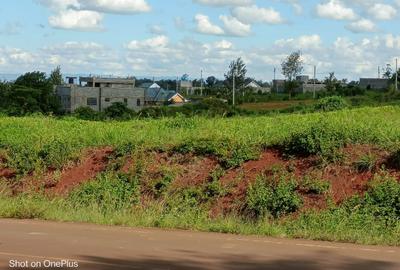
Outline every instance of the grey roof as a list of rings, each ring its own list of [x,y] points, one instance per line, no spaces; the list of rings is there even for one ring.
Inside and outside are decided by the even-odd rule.
[[[165,102],[170,100],[176,93],[174,90],[166,90],[162,88],[147,88],[146,91],[146,97],[148,101],[161,102]]]

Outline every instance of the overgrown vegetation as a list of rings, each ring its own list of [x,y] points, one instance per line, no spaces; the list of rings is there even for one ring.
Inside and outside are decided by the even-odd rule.
[[[259,158],[262,150],[279,145],[289,156],[319,155],[327,164],[341,160],[341,150],[344,146],[358,143],[378,146],[383,149],[397,149],[400,142],[400,108],[395,106],[375,108],[365,108],[308,114],[229,118],[184,117],[104,122],[85,121],[70,117],[60,119],[42,116],[26,117],[0,117],[0,168],[15,169],[17,177],[7,181],[23,181],[24,175],[37,175],[49,169],[60,169],[72,161],[77,161],[85,149],[110,146],[114,149],[108,169],[92,181],[83,184],[66,197],[50,196],[46,193],[31,193],[12,195],[8,188],[0,186],[0,217],[31,218],[92,222],[106,224],[192,229],[236,233],[297,237],[326,240],[350,241],[360,243],[400,245],[399,197],[400,185],[398,181],[379,172],[365,194],[361,194],[339,205],[328,204],[328,208],[318,212],[302,208],[304,196],[327,197],[331,189],[327,180],[313,176],[300,177],[278,169],[262,175],[246,189],[239,201],[232,202],[238,207],[226,213],[213,214],[213,207],[233,195],[231,187],[222,183],[224,173],[233,171],[245,161]],[[212,171],[206,181],[192,186],[175,186],[178,172],[166,165],[161,171],[150,174],[144,169],[148,162],[155,162],[146,154],[150,152],[186,153],[216,158],[220,165]],[[359,171],[374,170],[375,158],[371,156],[363,156],[354,164]],[[119,172],[128,156],[133,164],[128,173]],[[392,164],[398,164],[398,153],[394,152],[391,158]]]

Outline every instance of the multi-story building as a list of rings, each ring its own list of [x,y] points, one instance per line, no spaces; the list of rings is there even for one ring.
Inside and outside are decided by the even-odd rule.
[[[114,103],[118,102],[125,103],[128,108],[138,111],[142,109],[145,103],[145,89],[135,87],[135,78],[114,78],[92,77],[79,77],[79,84],[75,83],[76,78],[70,77],[68,78],[68,84],[57,86],[56,91],[57,96],[59,97],[64,111],[72,113],[78,108],[83,107],[89,107],[96,111],[102,111]]]

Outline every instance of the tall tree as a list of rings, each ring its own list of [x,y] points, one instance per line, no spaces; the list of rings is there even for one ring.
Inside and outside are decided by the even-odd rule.
[[[294,52],[290,55],[283,61],[281,65],[282,67],[282,73],[286,78],[287,79],[286,88],[289,94],[289,97],[291,97],[292,93],[297,86],[296,77],[296,76],[300,75],[303,70],[303,63],[301,59],[301,52],[299,51],[295,51],[297,52]]]
[[[212,76],[209,76],[206,80],[207,85],[212,88],[213,87],[214,87],[217,82],[217,81],[216,77]]]
[[[224,76],[225,76],[225,82],[226,86],[230,89],[232,89],[233,76],[235,76],[235,81],[236,89],[240,89],[244,87],[247,71],[246,65],[242,59],[238,58],[230,63],[228,71]]]
[[[393,72],[390,64],[387,64],[383,74],[383,78],[390,79],[392,76]]]
[[[51,73],[49,77],[49,79],[50,83],[54,86],[61,85],[63,82],[63,77],[62,75],[60,66],[57,66]]]
[[[335,76],[335,74],[334,72],[330,72],[328,77],[326,77],[324,81],[326,90],[329,92],[333,92],[337,90],[338,84],[340,84],[340,83]]]
[[[21,106],[21,108],[26,108],[21,112],[24,113],[35,111],[40,111],[44,113],[48,113],[50,112],[57,113],[60,107],[60,103],[54,92],[53,86],[50,81],[50,80],[46,78],[46,74],[42,72],[31,72],[25,74],[18,77],[14,84],[13,89],[13,95],[10,97],[16,105]]]

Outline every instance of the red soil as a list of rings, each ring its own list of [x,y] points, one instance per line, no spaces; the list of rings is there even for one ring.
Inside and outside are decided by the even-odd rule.
[[[11,179],[15,177],[16,176],[16,172],[14,170],[7,168],[1,168],[0,166],[0,179],[2,178]]]
[[[330,182],[331,186],[330,192],[327,194],[332,198],[334,203],[339,204],[345,200],[357,194],[362,194],[367,190],[368,182],[374,177],[374,172],[358,172],[353,164],[366,154],[370,154],[376,156],[376,172],[385,163],[389,155],[389,153],[368,145],[353,145],[343,149],[346,161],[342,164],[333,164],[323,168],[318,167],[317,157],[302,158],[298,158],[291,160],[285,160],[276,150],[268,150],[264,152],[259,160],[246,162],[240,167],[235,169],[229,170],[221,180],[224,186],[231,187],[231,192],[226,196],[218,200],[211,212],[213,216],[228,212],[235,209],[242,203],[245,198],[248,187],[255,180],[258,175],[264,174],[269,175],[273,167],[280,167],[292,172],[298,181],[306,176],[310,176],[315,179]],[[327,207],[326,195],[307,194],[299,191],[303,197],[304,201],[303,210],[311,208],[316,209],[323,209]],[[400,178],[400,173],[394,170],[390,170],[390,175]]]
[[[96,175],[105,170],[108,163],[108,157],[113,153],[113,149],[109,147],[105,147],[105,148],[90,150],[85,156],[81,162],[75,166],[70,167],[66,168],[61,172],[61,176],[58,182],[49,180],[47,188],[52,188],[54,192],[59,193],[64,193],[70,190],[74,187],[80,184],[92,179],[96,177]],[[55,185],[51,186],[52,181]]]
[[[218,163],[215,159],[207,157],[199,158],[195,159],[184,167],[182,171],[174,181],[174,185],[181,187],[198,186],[203,184],[207,182],[210,178],[210,173],[216,169]]]

